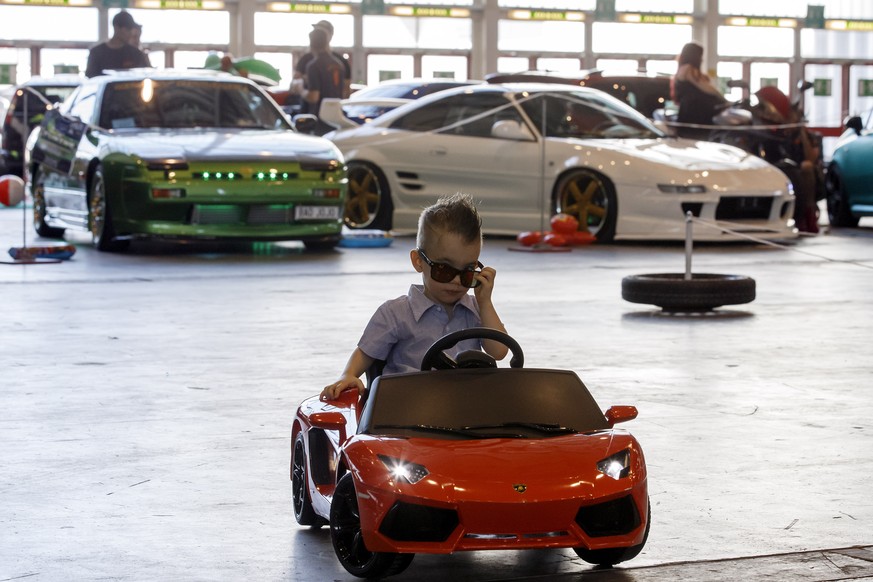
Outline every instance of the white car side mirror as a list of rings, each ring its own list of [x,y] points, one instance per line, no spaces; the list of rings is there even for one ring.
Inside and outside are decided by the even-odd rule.
[[[534,137],[528,128],[518,121],[514,120],[498,120],[493,125],[491,131],[491,136],[499,139],[503,139],[519,141],[534,141]]]

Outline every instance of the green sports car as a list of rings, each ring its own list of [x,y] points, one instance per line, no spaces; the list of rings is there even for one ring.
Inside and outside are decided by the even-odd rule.
[[[831,226],[840,227],[857,227],[862,217],[873,217],[873,110],[868,110],[863,115],[850,117],[846,122],[846,128],[836,144],[831,162],[828,166],[825,182],[827,193],[827,209]]]
[[[309,248],[332,248],[340,241],[347,184],[346,169],[341,152],[328,140],[296,132],[281,110],[255,83],[243,78],[207,71],[134,70],[108,74],[87,80],[61,106],[49,112],[28,142],[27,179],[33,198],[35,230],[43,237],[60,238],[66,229],[89,230],[96,248],[105,251],[122,250],[135,237],[194,239],[269,240],[300,240]]]

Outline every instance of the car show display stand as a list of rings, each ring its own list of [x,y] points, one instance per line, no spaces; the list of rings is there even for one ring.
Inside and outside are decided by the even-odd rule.
[[[666,313],[675,314],[695,314],[709,312],[720,306],[750,303],[756,298],[756,284],[753,278],[738,275],[697,273],[692,273],[693,225],[693,216],[689,211],[686,216],[685,261],[685,272],[635,275],[625,277],[622,281],[622,298],[630,302],[657,305]]]
[[[0,259],[0,263],[7,264],[48,264],[57,263],[70,258],[75,254],[75,246],[71,244],[28,247],[26,238],[27,226],[27,202],[23,180],[19,177],[14,175],[8,175],[0,178],[2,184],[3,202],[11,206],[20,203],[22,207],[22,247],[10,247],[8,253],[12,260]],[[28,115],[29,109],[28,103],[29,95],[33,90],[27,87],[23,97],[25,117]],[[28,118],[25,118],[24,144],[30,135]],[[36,94],[46,105],[51,108],[51,104],[44,100],[40,95]]]
[[[37,246],[28,246],[26,237],[27,225],[27,203],[23,198],[20,202],[22,206],[22,247],[10,247],[7,251],[12,260],[0,259],[0,263],[24,265],[35,264],[48,264],[59,263],[70,258],[75,254],[76,248],[73,244]]]

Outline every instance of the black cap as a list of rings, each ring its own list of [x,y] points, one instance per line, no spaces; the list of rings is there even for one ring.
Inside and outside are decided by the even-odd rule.
[[[333,36],[334,32],[334,27],[328,20],[322,20],[312,25],[314,29],[320,29],[324,30],[327,34],[329,39]]]
[[[142,26],[135,22],[132,16],[127,11],[121,11],[115,15],[112,21],[113,26],[123,28],[130,29]]]

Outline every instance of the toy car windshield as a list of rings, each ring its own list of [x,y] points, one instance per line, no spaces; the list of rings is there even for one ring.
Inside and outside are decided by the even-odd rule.
[[[455,439],[486,438],[543,438],[574,433],[587,433],[608,428],[608,424],[595,401],[577,375],[569,371],[533,369],[458,369],[380,377],[374,382],[359,425],[358,434]]]

